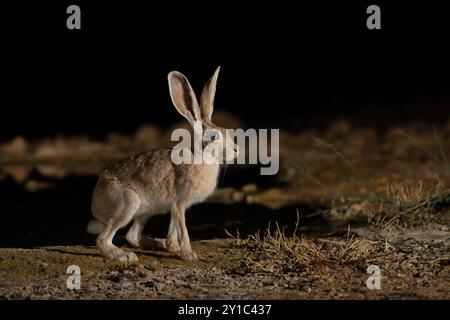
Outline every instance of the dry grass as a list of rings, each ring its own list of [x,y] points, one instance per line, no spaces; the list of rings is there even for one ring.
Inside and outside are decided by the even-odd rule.
[[[402,207],[406,207],[417,206],[417,204],[423,204],[432,202],[436,199],[442,198],[443,196],[447,195],[447,190],[444,185],[440,180],[434,186],[425,185],[421,179],[414,184],[400,183],[391,184],[387,186],[386,194],[388,198],[396,202],[397,206]]]
[[[283,274],[291,272],[304,275],[326,274],[328,270],[333,270],[337,268],[358,269],[370,262],[402,249],[396,247],[397,239],[391,239],[392,235],[398,235],[391,230],[403,230],[426,225],[436,219],[440,213],[446,211],[450,206],[450,192],[441,180],[431,184],[420,180],[414,183],[386,183],[384,191],[370,197],[355,199],[348,198],[338,206],[331,207],[326,214],[329,218],[334,215],[339,217],[346,216],[347,222],[351,223],[348,217],[362,217],[362,225],[367,234],[360,231],[354,233],[348,228],[346,236],[341,236],[316,239],[297,234],[299,218],[296,223],[294,233],[290,236],[276,223],[274,229],[269,225],[263,233],[257,233],[242,240],[238,235],[234,237],[237,245],[249,251],[246,258],[242,260],[242,269],[247,273],[256,273],[261,272],[275,274]],[[373,238],[373,234],[379,235]]]
[[[373,210],[367,213],[369,223],[380,229],[385,229],[394,223],[399,224],[405,227],[410,227],[424,224],[435,220],[440,213],[446,210],[450,207],[450,192],[440,180],[435,185],[425,184],[421,179],[415,183],[395,183],[387,185],[385,195],[383,195],[379,201],[379,206],[372,206]]]
[[[262,236],[258,233],[250,236],[245,239],[241,239],[237,236],[233,238],[238,246],[246,248],[249,252],[248,256],[242,260],[242,266],[248,272],[257,272],[280,273],[293,272],[310,274],[324,268],[330,268],[342,266],[356,266],[360,263],[371,257],[374,253],[379,251],[380,246],[378,241],[372,241],[360,238],[350,234],[350,228],[344,241],[337,240],[321,239],[312,240],[302,235],[297,235],[298,219],[293,236],[286,235],[285,231],[280,229],[278,224],[273,232],[269,225]]]
[[[440,179],[434,183],[426,183],[419,179],[417,182],[409,183],[386,183],[382,191],[376,194],[370,194],[366,196],[344,198],[332,205],[328,212],[329,219],[349,221],[362,221],[365,217],[368,223],[372,226],[382,230],[394,224],[398,225],[400,224],[404,227],[411,227],[420,225],[434,221],[439,217],[439,214],[444,212],[450,208],[450,191]]]

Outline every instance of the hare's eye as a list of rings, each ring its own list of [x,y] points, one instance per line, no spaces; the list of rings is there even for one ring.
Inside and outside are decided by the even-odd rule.
[[[218,140],[220,137],[220,133],[217,131],[213,130],[207,133],[207,139],[211,142]]]

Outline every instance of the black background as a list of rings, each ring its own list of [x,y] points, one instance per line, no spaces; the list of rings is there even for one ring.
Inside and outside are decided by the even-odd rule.
[[[445,119],[450,94],[449,75],[450,57],[448,48],[450,23],[444,5],[425,1],[413,3],[407,1],[354,3],[318,2],[314,4],[289,1],[266,2],[258,1],[203,1],[193,3],[183,2],[79,1],[33,1],[2,4],[0,22],[2,66],[0,140],[7,140],[19,134],[34,138],[61,133],[68,134],[87,134],[100,138],[110,131],[131,132],[142,123],[168,124],[181,119],[170,103],[166,77],[169,71],[178,70],[187,75],[197,93],[217,66],[222,65],[216,97],[216,108],[225,109],[247,120],[247,124],[294,128],[329,122],[341,116],[353,117],[363,125],[374,122],[422,118]],[[67,30],[66,25],[66,7],[77,3],[81,8],[82,30]],[[366,29],[366,7],[377,3],[381,8],[382,30]]]
[[[305,314],[312,314],[322,317],[336,317],[340,319],[339,315],[346,314],[345,319],[360,319],[361,314],[371,312],[374,316],[380,316],[397,311],[406,318],[413,319],[426,318],[428,310],[433,310],[437,313],[444,313],[448,306],[448,300],[415,300],[411,301],[399,300],[377,300],[373,301],[363,300],[263,300],[253,300],[249,302],[242,302],[231,300],[185,300],[181,301],[171,300],[108,300],[98,301],[76,300],[17,301],[11,300],[4,300],[0,302],[3,310],[9,309],[15,314],[33,315],[37,312],[44,312],[51,318],[60,318],[60,314],[69,309],[74,316],[84,317],[86,313],[104,316],[108,312],[118,318],[129,314],[130,308],[137,313],[148,313],[149,308],[156,314],[162,314],[177,319],[186,319],[187,316],[178,314],[179,309],[188,306],[212,307],[219,310],[225,305],[240,305],[242,309],[246,304],[272,304],[270,314],[257,316],[251,315],[235,315],[235,317],[246,319],[255,319],[264,317],[264,319],[275,319],[295,313],[300,309]],[[219,312],[210,318],[230,318],[230,315],[223,315]],[[60,308],[63,312],[47,312],[50,307],[53,311]],[[349,308],[355,312],[348,312]]]

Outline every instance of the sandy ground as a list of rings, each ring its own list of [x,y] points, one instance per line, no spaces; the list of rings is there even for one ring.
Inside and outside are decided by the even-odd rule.
[[[165,252],[137,251],[140,261],[139,265],[127,268],[102,258],[96,248],[79,246],[49,247],[30,249],[0,249],[0,298],[5,299],[332,299],[450,299],[450,293],[450,234],[449,229],[440,225],[435,225],[426,232],[420,231],[415,232],[405,231],[397,232],[396,240],[388,243],[379,242],[377,250],[361,259],[338,263],[332,262],[328,264],[320,263],[304,270],[269,271],[253,267],[264,258],[253,255],[246,245],[239,244],[236,240],[212,240],[193,242],[193,249],[201,256],[198,262],[187,263]],[[72,291],[67,288],[67,269],[72,264],[81,268],[81,289]],[[367,270],[368,265],[377,265],[381,272],[381,289],[369,289],[366,284],[369,277]],[[339,243],[339,238],[332,237],[324,240],[329,244]],[[359,233],[368,231],[359,228]]]

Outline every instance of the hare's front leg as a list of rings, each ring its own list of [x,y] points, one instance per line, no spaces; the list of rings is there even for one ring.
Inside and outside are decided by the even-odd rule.
[[[171,215],[171,220],[173,220],[174,225],[176,228],[179,246],[180,246],[180,256],[183,260],[190,261],[197,260],[198,258],[196,254],[192,250],[190,245],[190,241],[185,221],[185,209],[183,205],[177,204],[172,208]]]

